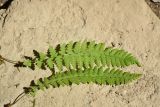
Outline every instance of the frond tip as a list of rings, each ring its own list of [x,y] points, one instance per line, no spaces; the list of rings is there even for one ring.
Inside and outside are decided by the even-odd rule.
[[[30,95],[35,96],[36,92],[39,90],[43,90],[49,88],[51,85],[54,88],[61,86],[76,84],[84,83],[82,84],[84,84],[93,82],[92,83],[100,84],[115,85],[125,84],[132,81],[133,80],[137,79],[142,75],[140,74],[125,72],[121,71],[123,70],[115,69],[110,69],[108,68],[106,69],[94,67],[95,68],[90,68],[83,70],[76,70],[78,71],[72,70],[64,72],[60,72],[55,74],[53,74],[49,77],[42,79],[38,80],[37,82],[30,85],[30,87],[24,88],[25,93],[28,94],[32,94]]]

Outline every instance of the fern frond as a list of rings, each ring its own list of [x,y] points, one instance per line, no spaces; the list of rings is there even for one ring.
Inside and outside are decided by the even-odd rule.
[[[74,42],[76,43],[71,42],[65,46],[67,47],[65,49],[63,45],[63,55],[60,51],[60,55],[62,56],[62,59],[65,59],[63,66],[67,66],[68,69],[68,65],[72,66],[74,68],[76,67],[81,68],[83,64],[84,69],[85,68],[93,67],[94,65],[99,66],[103,66],[107,65],[108,67],[112,66],[113,67],[123,67],[128,66],[134,64],[140,66],[140,64],[136,58],[129,53],[123,50],[113,48],[109,47],[110,48],[105,48],[105,47],[104,43],[100,43],[98,44],[93,41],[89,42]],[[68,57],[67,60],[69,61],[66,61],[66,57]]]
[[[30,85],[30,87],[24,89],[25,93],[30,94],[33,96],[35,96],[36,92],[39,90],[43,90],[49,88],[49,86],[52,86],[54,88],[61,86],[76,84],[84,83],[82,84],[84,84],[93,82],[92,83],[100,84],[115,85],[125,84],[140,77],[142,75],[140,74],[124,72],[122,70],[116,69],[110,69],[108,68],[106,69],[94,67],[95,68],[89,68],[84,70],[80,70],[80,69],[76,71],[74,70],[67,71],[65,72],[61,72],[54,74],[53,74],[49,77],[42,79],[39,80],[35,83]]]
[[[50,68],[52,68],[55,64],[61,71],[64,66],[67,68],[71,68],[73,69],[80,68],[87,68],[97,66],[106,66],[106,64],[109,68],[110,66],[115,67],[123,67],[128,66],[134,64],[140,66],[140,64],[136,58],[131,54],[123,50],[112,48],[111,47],[105,48],[105,47],[104,43],[96,43],[93,41],[89,42],[83,41],[85,42],[71,42],[67,44],[63,44],[57,45],[60,46],[54,49],[54,48],[50,46],[48,51],[47,55],[40,53],[41,56],[36,58],[35,59],[36,62],[32,61],[34,65],[34,62],[37,66],[41,67],[42,65],[46,65]],[[24,63],[25,66],[31,66],[27,64],[29,63]],[[53,62],[53,64],[50,63]]]

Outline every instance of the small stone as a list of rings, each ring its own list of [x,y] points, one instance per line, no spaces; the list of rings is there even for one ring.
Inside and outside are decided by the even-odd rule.
[[[2,6],[9,0],[0,0],[0,6]]]
[[[160,0],[151,0],[154,2],[159,2],[160,4]]]

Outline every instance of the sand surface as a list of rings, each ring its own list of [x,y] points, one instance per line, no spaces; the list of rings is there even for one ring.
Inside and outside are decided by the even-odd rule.
[[[14,0],[8,10],[0,9],[0,45],[1,47],[0,54],[7,58],[14,60],[22,60],[24,55],[32,56],[32,50],[35,49],[39,51],[46,51],[49,44],[54,46],[57,44],[65,42],[81,40],[94,40],[98,42],[104,42],[108,46],[114,45],[118,48],[122,48],[134,54],[143,65],[141,68],[134,66],[127,68],[127,70],[141,72],[143,75],[141,79],[130,84],[116,87],[106,86],[101,86],[93,84],[85,85],[74,85],[70,87],[51,88],[47,90],[38,92],[35,98],[36,100],[35,107],[159,107],[160,103],[160,21],[147,5],[144,0]],[[50,70],[43,71],[38,69],[34,71],[26,68],[20,68],[21,73],[15,68],[14,68],[12,64],[7,63],[0,66],[0,107],[7,103],[14,100],[23,90],[23,87],[28,86],[31,80],[50,75]],[[34,98],[26,96],[13,107],[31,107],[33,106],[32,102]]]

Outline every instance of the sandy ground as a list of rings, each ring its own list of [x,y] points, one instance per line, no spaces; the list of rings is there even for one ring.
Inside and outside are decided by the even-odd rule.
[[[54,46],[59,43],[71,41],[84,40],[94,40],[98,42],[105,42],[106,46],[111,46],[113,43],[115,47],[122,48],[134,54],[140,61],[144,65],[140,68],[133,66],[128,68],[129,71],[137,71],[142,73],[143,77],[139,80],[127,85],[114,87],[108,86],[99,86],[94,84],[84,85],[74,85],[70,87],[51,88],[43,92],[39,91],[35,98],[36,100],[35,107],[108,107],[159,107],[160,103],[160,60],[160,21],[151,10],[145,2],[144,0],[72,0],[14,0],[8,10],[0,10],[0,45],[1,47],[0,54],[12,60],[22,60],[24,55],[32,56],[32,50],[35,49],[39,51],[46,51],[49,43]],[[50,70],[43,71],[38,69],[34,71],[26,68],[20,68],[21,72],[20,72],[10,64],[6,62],[6,65],[0,65],[0,107],[7,103],[14,100],[16,96],[23,91],[23,87],[28,86],[31,80],[50,75]],[[12,107],[32,107],[32,102],[34,98],[26,96],[19,102]]]

